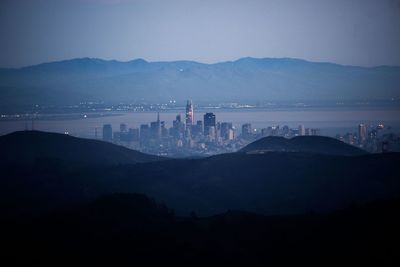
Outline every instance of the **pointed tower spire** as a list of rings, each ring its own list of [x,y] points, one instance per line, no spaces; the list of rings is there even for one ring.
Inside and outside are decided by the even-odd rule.
[[[186,112],[186,124],[189,125],[193,125],[194,121],[194,114],[192,101],[191,99],[187,101]]]

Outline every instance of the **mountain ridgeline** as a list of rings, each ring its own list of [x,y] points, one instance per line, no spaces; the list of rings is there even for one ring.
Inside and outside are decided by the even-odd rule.
[[[400,67],[392,66],[368,67],[346,66],[329,63],[320,63],[288,58],[243,58],[238,60],[213,64],[206,64],[190,61],[150,62],[140,59],[124,62],[112,60],[108,61],[99,59],[83,58],[48,63],[16,69],[0,69],[0,103],[3,109],[17,105],[48,104],[74,104],[84,101],[108,101],[117,103],[139,101],[167,101],[172,99],[183,101],[189,96],[198,101],[210,101],[210,95],[213,101],[301,101],[305,100],[322,101],[337,101],[366,99],[379,100],[399,97],[398,90],[400,83]]]

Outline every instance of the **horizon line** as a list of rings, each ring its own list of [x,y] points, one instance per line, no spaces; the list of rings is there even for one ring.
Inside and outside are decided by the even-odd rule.
[[[205,65],[214,65],[228,63],[233,63],[237,62],[241,60],[249,59],[256,60],[294,60],[306,62],[310,63],[323,64],[328,64],[346,67],[372,68],[387,67],[400,67],[400,65],[382,65],[366,66],[346,64],[342,64],[333,62],[325,61],[316,61],[293,57],[256,57],[246,56],[231,60],[220,61],[213,63],[207,63],[199,61],[193,60],[177,59],[179,60],[160,60],[150,61],[143,58],[134,58],[130,60],[107,59],[95,57],[81,57],[69,58],[51,61],[47,61],[35,64],[33,64],[17,67],[0,67],[0,69],[18,70],[28,68],[49,64],[67,62],[77,60],[96,60],[106,62],[110,62],[127,63],[135,61],[142,61],[149,64],[154,63],[169,63],[184,62],[188,62]]]

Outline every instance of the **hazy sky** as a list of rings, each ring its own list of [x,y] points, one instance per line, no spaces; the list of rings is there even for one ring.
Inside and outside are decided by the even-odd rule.
[[[0,0],[0,67],[15,67],[78,57],[94,57],[107,59],[128,60],[136,58],[143,58],[150,61],[179,60],[183,59],[211,63],[236,59],[244,56],[261,57],[294,57],[317,61],[328,61],[337,63],[368,66],[375,65],[400,65],[400,0],[278,0],[274,1],[264,0],[225,1],[221,0],[206,1],[148,0],[70,0],[66,1],[52,0]]]

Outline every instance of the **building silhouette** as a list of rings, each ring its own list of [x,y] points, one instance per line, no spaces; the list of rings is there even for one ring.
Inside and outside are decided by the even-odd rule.
[[[252,129],[251,124],[247,123],[242,125],[242,136],[244,139],[248,139],[252,137]]]
[[[210,128],[213,127],[213,131],[215,131],[216,125],[216,117],[214,113],[206,113],[204,116],[204,136],[206,136],[210,135]]]
[[[161,123],[159,113],[158,111],[157,116],[157,121],[153,122],[150,123],[150,135],[151,139],[158,140],[161,138],[161,132],[162,134],[161,127]]]
[[[194,123],[194,112],[193,107],[192,100],[188,100],[187,102],[186,109],[186,125],[189,126],[193,125]]]
[[[113,137],[112,126],[110,124],[107,124],[103,125],[103,140],[106,141],[110,141],[110,143],[113,139]]]
[[[230,140],[230,130],[232,130],[232,123],[224,122],[223,121],[220,125],[220,132],[221,136],[223,139],[227,139]]]
[[[359,124],[358,129],[359,144],[363,144],[366,141],[367,133],[366,125],[364,124]]]
[[[298,128],[298,135],[302,136],[306,135],[306,133],[304,125],[299,125]]]

